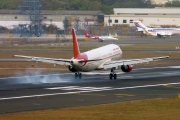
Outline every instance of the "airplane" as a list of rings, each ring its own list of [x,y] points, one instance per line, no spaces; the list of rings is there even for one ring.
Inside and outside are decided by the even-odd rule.
[[[143,25],[141,21],[133,21],[136,27],[137,27],[137,31],[140,31],[146,34],[147,35],[157,36],[157,37],[161,38],[165,38],[165,36],[167,36],[171,37],[171,35],[175,34],[180,33],[180,29],[174,28],[149,28],[144,25],[144,23]]]
[[[72,33],[73,53],[73,57],[70,59],[47,58],[45,57],[26,56],[22,55],[14,55],[14,57],[18,57],[23,58],[30,59],[34,61],[39,62],[50,63],[56,65],[67,65],[70,71],[76,74],[74,75],[75,79],[81,79],[82,77],[82,73],[80,72],[88,72],[96,70],[103,70],[110,69],[109,80],[115,79],[113,80],[117,79],[117,75],[115,71],[116,69],[121,68],[122,71],[125,72],[130,72],[132,69],[134,64],[142,63],[145,62],[149,63],[150,61],[154,61],[161,60],[167,58],[169,58],[169,56],[155,57],[151,58],[135,59],[124,60],[120,60],[122,56],[122,51],[120,47],[118,45],[114,44],[109,44],[92,50],[82,53],[80,52],[78,42],[76,36],[75,30],[76,29],[72,28]]]
[[[119,40],[117,38],[110,36],[91,36],[86,29],[85,31],[84,29],[84,33],[85,37],[98,40],[100,42],[102,42],[108,40]]]

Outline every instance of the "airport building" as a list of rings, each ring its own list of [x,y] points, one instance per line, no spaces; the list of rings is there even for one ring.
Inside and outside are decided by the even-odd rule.
[[[71,22],[67,24],[71,24],[73,26],[78,23],[79,29],[84,29],[86,25],[95,25],[98,23],[104,23],[105,26],[116,26],[123,25],[134,26],[133,21],[138,20],[142,21],[144,25],[151,27],[170,26],[176,26],[174,27],[180,26],[180,8],[164,8],[159,7],[155,8],[114,8],[114,14],[110,15],[105,15],[100,11],[68,11],[56,10],[58,11],[50,10],[42,10],[42,17],[43,21],[42,23],[46,25],[50,25],[52,24],[56,26],[57,26],[57,28],[63,29],[64,27],[63,20],[64,22],[65,18],[66,16],[70,22],[71,20]],[[13,28],[19,25],[20,24],[29,24],[29,17],[28,15],[24,15],[18,14],[18,10],[0,10],[0,26],[3,26],[9,28]]]
[[[42,23],[46,25],[50,25],[51,24],[55,25],[59,28],[63,29],[63,22],[66,16],[67,18],[67,19],[71,21],[72,26],[78,22],[79,26],[83,28],[85,24],[93,24],[96,22],[104,22],[104,14],[100,11],[71,11],[53,10],[42,10],[42,17],[43,21]],[[0,10],[0,26],[6,27],[9,28],[14,28],[14,27],[19,25],[20,24],[29,24],[29,15],[24,15],[18,14],[18,10]]]
[[[124,24],[132,26],[134,26],[133,21],[134,21],[138,20],[143,22],[146,26],[152,27],[169,26],[167,27],[171,26],[180,27],[180,8],[171,8],[158,7],[154,8],[114,8],[114,14],[112,15],[105,15],[104,19],[104,23],[109,26],[118,26]]]

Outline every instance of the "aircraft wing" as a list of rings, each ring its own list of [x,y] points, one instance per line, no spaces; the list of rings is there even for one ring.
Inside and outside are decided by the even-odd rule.
[[[147,63],[151,61],[156,61],[164,59],[169,58],[169,56],[163,56],[161,57],[156,57],[150,58],[136,59],[123,60],[115,61],[111,61],[104,64],[104,69],[113,68],[114,67],[118,67],[122,65],[132,65],[140,63],[142,63],[146,62]]]
[[[30,56],[18,55],[14,55],[14,57],[18,57],[22,58],[31,59],[32,61],[41,62],[54,64],[61,65],[70,65],[71,60],[69,59],[60,59],[52,58],[38,57]]]

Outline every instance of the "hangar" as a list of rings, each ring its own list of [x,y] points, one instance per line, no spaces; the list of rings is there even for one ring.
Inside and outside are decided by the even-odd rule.
[[[131,25],[129,26],[134,26],[133,21],[138,20],[143,22],[146,26],[153,27],[167,26],[168,27],[180,27],[180,8],[169,8],[161,7],[158,7],[154,8],[114,8],[114,14],[112,15],[105,15],[104,18],[104,23],[109,26],[118,26],[124,24]]]

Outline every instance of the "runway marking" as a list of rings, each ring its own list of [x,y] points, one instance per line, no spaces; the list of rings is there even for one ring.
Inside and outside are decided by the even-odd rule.
[[[71,90],[80,90],[84,91],[88,90],[86,91],[93,90],[108,90],[113,88],[111,87],[86,87],[72,86],[68,86],[66,87],[60,87],[50,88],[46,88],[44,89],[55,90],[59,89],[62,90],[68,90],[66,91]]]
[[[54,90],[58,89],[62,89],[73,88],[77,88],[79,86],[67,86],[65,87],[60,87],[48,88],[44,88],[47,89]]]
[[[81,91],[77,90],[79,91],[67,92],[59,93],[43,94],[36,95],[22,96],[12,97],[0,98],[1,101],[4,100],[20,99],[24,98],[28,98],[41,97],[50,96],[63,95],[74,94],[85,93],[94,92],[103,91],[118,90],[133,89],[140,88],[155,87],[167,85],[180,85],[180,82],[176,83],[169,83],[159,84],[151,85],[135,86],[128,87],[116,88],[108,87],[104,89],[102,86],[102,89],[91,89],[87,90],[87,89],[84,90],[83,88],[89,88],[87,87],[80,87],[80,90],[83,90]],[[94,88],[93,86],[92,88]]]

